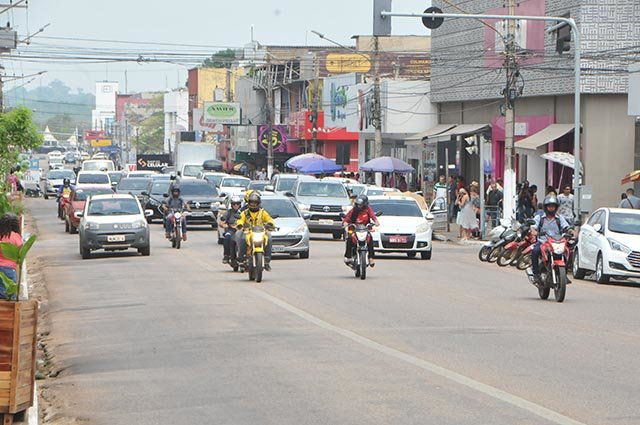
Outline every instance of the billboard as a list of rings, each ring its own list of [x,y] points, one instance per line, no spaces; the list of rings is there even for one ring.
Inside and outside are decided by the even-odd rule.
[[[168,154],[137,154],[136,158],[136,162],[137,170],[147,170],[160,171],[164,167],[170,166],[172,164],[171,160],[171,156]]]
[[[429,55],[425,53],[399,52],[379,52],[379,71],[381,75],[392,75],[399,78],[420,79],[429,77],[431,72],[430,68],[431,62]],[[324,77],[352,73],[358,73],[371,75],[373,72],[373,64],[376,60],[371,53],[332,53],[322,52],[318,54],[319,64],[319,73],[320,77]]]
[[[208,125],[211,124],[216,124],[237,125],[241,124],[241,109],[239,103],[227,102],[204,102],[204,123]]]
[[[357,78],[355,73],[348,74],[326,78],[324,82],[322,96],[322,102],[325,113],[324,126],[330,128],[344,128],[355,127],[356,115],[347,113],[349,104],[355,101],[356,97],[355,87]]]
[[[208,123],[205,122],[204,112],[204,108],[193,108],[193,131],[198,132],[214,132],[223,133],[224,129],[222,124]]]
[[[267,152],[269,143],[271,143],[273,147],[273,152],[287,152],[287,143],[286,126],[276,125],[271,125],[271,134],[269,138],[269,125],[258,126],[258,148],[259,152]]]
[[[87,140],[91,140],[104,139],[105,137],[105,132],[102,130],[85,130],[84,135],[84,139]]]
[[[94,139],[90,140],[91,147],[103,147],[112,146],[112,144],[113,144],[111,139]]]

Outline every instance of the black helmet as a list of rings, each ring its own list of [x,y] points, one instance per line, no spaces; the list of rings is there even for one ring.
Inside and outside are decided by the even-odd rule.
[[[247,199],[247,203],[249,207],[249,210],[253,212],[257,212],[260,208],[261,204],[261,198],[260,194],[255,191],[249,195]]]
[[[173,188],[172,186],[171,193],[174,194],[172,193],[177,192],[179,195],[181,191],[179,186],[174,186]]]
[[[357,208],[362,209],[368,207],[369,203],[368,201],[368,197],[365,195],[360,195],[358,196],[357,196],[355,201],[354,204]]]
[[[556,209],[555,208],[554,213],[556,212],[559,205],[558,199],[554,196],[552,195],[550,196],[546,196],[543,201],[543,208],[545,213],[549,215],[549,212],[548,207],[551,205],[555,205]]]
[[[66,178],[64,178],[63,181],[63,185],[65,186],[69,186],[70,184],[70,179]]]

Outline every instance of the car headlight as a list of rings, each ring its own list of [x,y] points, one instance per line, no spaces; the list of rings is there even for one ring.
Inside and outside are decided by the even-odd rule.
[[[86,222],[84,226],[85,230],[99,230],[100,226],[98,223],[92,222]]]
[[[310,211],[310,205],[306,204],[299,204],[299,207],[301,211]]]
[[[150,205],[155,206],[159,206],[160,204],[160,202],[153,198],[149,198],[149,201],[148,201]]]
[[[608,237],[608,241],[612,249],[618,251],[628,254],[631,253],[631,249],[617,241],[613,239],[609,238]]]
[[[423,223],[418,226],[416,230],[416,233],[425,233],[429,231],[431,227],[428,223]]]
[[[307,227],[306,223],[303,223],[294,230],[289,233],[294,234],[302,234],[306,232],[307,231]]]
[[[132,223],[132,228],[135,229],[145,228],[147,225],[146,221],[144,220],[139,220]]]

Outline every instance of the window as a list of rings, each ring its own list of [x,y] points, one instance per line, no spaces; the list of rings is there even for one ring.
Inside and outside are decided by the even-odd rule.
[[[375,213],[382,212],[382,216],[420,217],[424,215],[415,201],[393,200],[382,200],[380,201],[372,201],[370,204]]]
[[[110,184],[109,176],[105,173],[81,173],[78,177],[77,183],[82,184]]]
[[[77,189],[74,194],[73,201],[86,201],[88,197],[101,194],[111,194],[113,193],[111,189],[103,188],[98,188],[96,189]]]
[[[192,196],[215,197],[218,195],[217,190],[211,185],[207,183],[201,184],[183,184],[179,186],[181,192],[181,196],[185,197]]]
[[[99,199],[97,200],[92,200],[89,205],[88,211],[88,215],[100,216],[111,215],[135,215],[141,213],[137,202],[133,199]]]
[[[640,235],[640,214],[630,213],[610,213],[609,220],[609,231],[619,233],[638,235]]]
[[[242,179],[228,178],[224,178],[226,179],[222,180],[221,186],[226,187],[246,188],[249,184],[251,180]]]
[[[299,184],[297,195],[302,196],[325,197],[330,197],[337,198],[348,197],[346,190],[342,184],[329,183],[323,182],[304,182]]]
[[[287,200],[279,199],[262,199],[262,207],[272,216],[276,216],[280,218],[300,217],[298,211],[291,201]]]
[[[588,225],[593,226],[598,222],[600,215],[602,215],[602,211],[596,211],[596,212],[592,214],[587,223]]]
[[[117,187],[118,190],[125,190],[142,191],[147,189],[150,183],[150,179],[133,179],[125,178],[120,181]]]
[[[66,178],[72,180],[76,178],[76,176],[74,172],[70,170],[56,170],[54,171],[50,171],[48,175],[48,179],[54,180],[57,179],[64,179]]]

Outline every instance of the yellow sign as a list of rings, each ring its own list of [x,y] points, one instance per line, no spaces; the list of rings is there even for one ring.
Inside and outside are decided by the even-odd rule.
[[[94,147],[102,147],[111,146],[112,144],[112,140],[110,139],[98,139],[96,140],[91,140],[91,146]]]
[[[330,73],[363,73],[368,72],[371,68],[371,62],[368,57],[368,55],[354,54],[331,53],[326,55],[326,63],[325,68]]]

